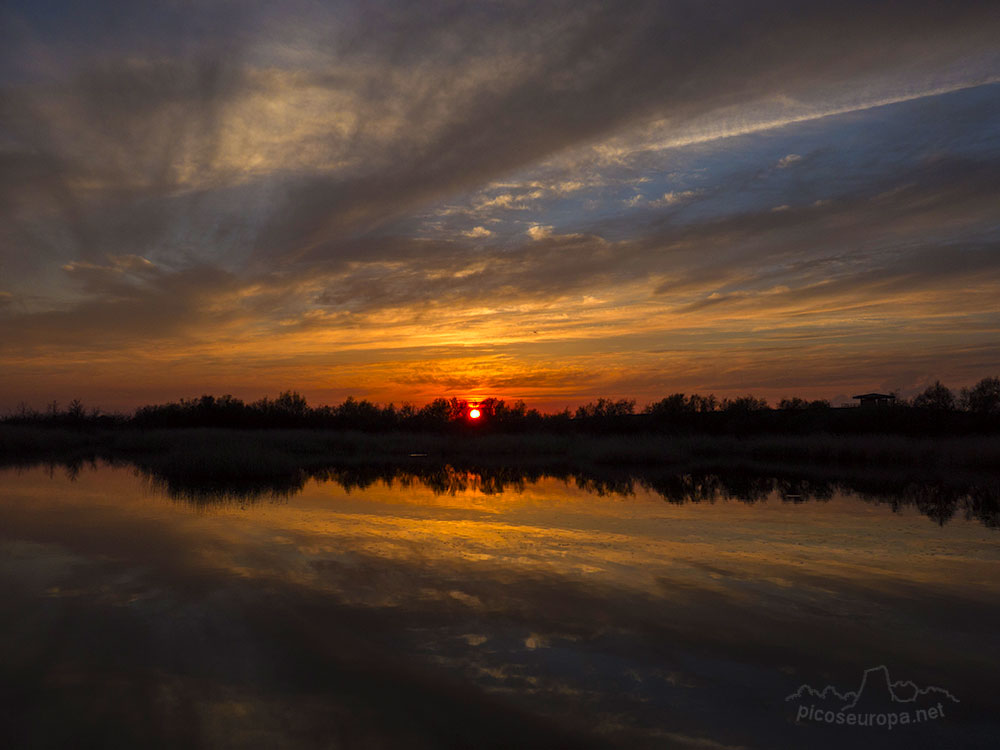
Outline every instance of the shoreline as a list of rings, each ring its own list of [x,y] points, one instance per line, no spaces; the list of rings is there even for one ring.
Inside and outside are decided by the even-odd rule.
[[[827,433],[730,435],[642,433],[637,434],[535,433],[447,434],[428,432],[364,432],[351,430],[186,428],[147,430],[124,428],[110,430],[78,431],[62,428],[0,425],[0,465],[49,460],[104,458],[116,459],[195,456],[224,462],[235,457],[264,455],[305,464],[321,461],[360,463],[468,462],[492,464],[542,465],[555,463],[639,467],[701,464],[718,462],[837,467],[918,467],[925,469],[1000,472],[1000,435],[922,436],[891,434],[840,435]]]

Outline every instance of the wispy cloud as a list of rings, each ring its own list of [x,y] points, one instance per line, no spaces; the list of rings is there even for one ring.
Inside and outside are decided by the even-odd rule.
[[[763,341],[801,325],[820,340],[867,314],[868,339],[852,338],[856,358],[879,349],[877,326],[913,326],[909,334],[935,346],[948,320],[957,356],[983,362],[980,328],[991,325],[977,292],[961,297],[957,278],[982,291],[993,289],[999,117],[993,98],[968,87],[998,78],[998,18],[988,3],[917,0],[904,6],[851,0],[837,8],[777,0],[767,13],[743,3],[701,4],[554,2],[491,6],[351,7],[335,14],[312,4],[246,5],[239,13],[113,4],[114,34],[92,18],[44,23],[15,3],[3,8],[6,47],[0,59],[0,260],[3,276],[1,364],[13,376],[0,401],[31,382],[69,388],[75,366],[119,382],[138,365],[100,370],[94,362],[126,362],[151,343],[193,384],[200,370],[239,379],[255,365],[294,379],[311,377],[317,361],[335,361],[358,388],[375,393],[377,376],[401,384],[386,363],[433,372],[460,344],[503,373],[492,378],[469,359],[455,378],[543,390],[527,373],[564,371],[606,370],[608,341],[671,337],[698,328],[724,354],[745,349],[749,329]],[[624,371],[655,372],[642,347],[609,355]],[[897,114],[924,102],[941,102],[936,118]],[[811,378],[836,350],[825,344],[812,351]],[[525,349],[544,339],[550,356]]]

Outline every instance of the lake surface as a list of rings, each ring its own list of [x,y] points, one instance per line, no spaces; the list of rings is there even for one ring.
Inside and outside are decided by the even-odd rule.
[[[837,490],[815,497],[759,482],[744,498],[682,476],[670,497],[639,484],[618,486],[541,476],[503,480],[443,469],[433,478],[407,475],[357,482],[314,477],[284,492],[239,493],[171,487],[130,467],[99,465],[79,470],[41,467],[0,471],[0,747],[434,748],[438,747],[927,748],[993,747],[1000,732],[1000,551],[998,531],[970,512],[938,517],[926,507]]]

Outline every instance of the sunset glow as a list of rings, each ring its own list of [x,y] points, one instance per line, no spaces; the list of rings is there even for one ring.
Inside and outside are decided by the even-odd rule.
[[[478,420],[480,418],[481,414],[479,409],[474,408],[470,410],[469,415],[470,419],[474,420]]]
[[[92,11],[51,12],[29,2],[4,4],[0,126],[0,411],[75,398],[109,409],[211,393],[251,399],[294,387],[315,404],[353,397],[416,404],[476,392],[556,411],[601,396],[653,400],[673,391],[850,400],[850,394],[872,390],[912,395],[939,377],[955,389],[1000,370],[1000,60],[998,15],[984,3],[772,3],[765,14],[746,3],[562,3],[452,6],[431,1],[430,5],[284,3],[221,5],[95,3]]]

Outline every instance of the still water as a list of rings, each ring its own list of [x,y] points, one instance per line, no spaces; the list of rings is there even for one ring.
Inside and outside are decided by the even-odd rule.
[[[0,747],[425,748],[448,747],[883,748],[993,747],[1000,732],[1000,629],[1000,550],[996,529],[969,513],[943,520],[917,507],[837,490],[812,498],[773,487],[752,497],[690,489],[692,503],[635,484],[615,488],[542,475],[498,483],[473,474],[446,471],[434,480],[403,474],[362,484],[312,477],[288,491],[237,495],[172,489],[127,466],[99,465],[77,471],[41,467],[0,472]]]

